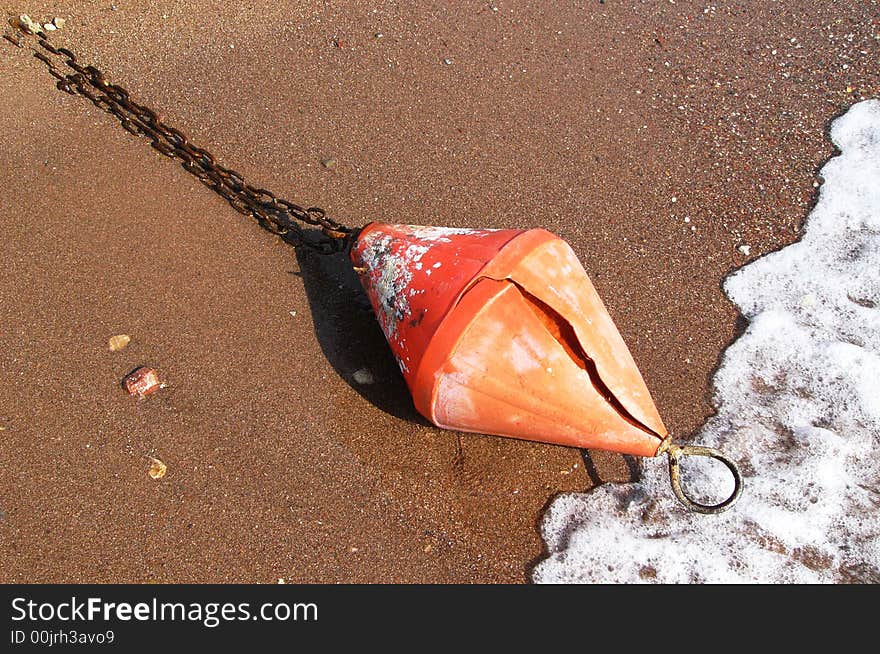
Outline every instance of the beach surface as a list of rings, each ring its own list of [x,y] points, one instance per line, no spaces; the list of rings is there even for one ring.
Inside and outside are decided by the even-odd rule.
[[[634,462],[609,454],[440,430],[417,416],[384,339],[345,260],[300,252],[231,209],[225,201],[85,99],[58,91],[44,64],[6,40],[0,42],[1,266],[0,284],[0,582],[526,582],[545,553],[539,526],[544,509],[557,494],[630,478]],[[684,440],[712,415],[711,379],[722,352],[745,325],[720,285],[731,270],[797,240],[819,184],[817,171],[834,150],[826,132],[831,120],[859,100],[880,96],[880,6],[875,2],[636,3],[606,2],[280,3],[255,11],[249,2],[5,2],[4,17],[65,18],[51,40],[69,47],[251,182],[356,227],[371,221],[490,228],[544,227],[567,239],[586,268],[641,370],[669,430]],[[141,401],[119,387],[124,375],[141,364],[157,368],[169,386]],[[129,346],[111,352],[108,338],[130,334]],[[168,466],[161,480],[148,475],[154,458]]]

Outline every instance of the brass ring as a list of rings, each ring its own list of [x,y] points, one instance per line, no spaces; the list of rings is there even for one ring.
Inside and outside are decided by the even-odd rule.
[[[669,468],[670,480],[673,491],[680,502],[692,511],[705,514],[717,514],[727,510],[736,503],[742,493],[743,481],[742,476],[736,464],[718,450],[710,447],[691,445],[680,446],[670,442],[664,450],[669,458]],[[682,487],[681,483],[680,460],[684,456],[703,456],[715,459],[724,464],[732,474],[734,479],[734,490],[728,498],[717,504],[707,505],[698,502],[687,496]]]

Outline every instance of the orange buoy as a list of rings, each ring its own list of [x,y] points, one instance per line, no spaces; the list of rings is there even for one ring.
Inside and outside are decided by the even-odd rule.
[[[351,257],[420,412],[440,427],[649,456],[667,453],[675,496],[694,510],[714,514],[731,506],[741,493],[742,479],[734,463],[712,448],[675,445],[668,434],[635,363],[574,252],[564,241],[544,230],[472,230],[371,223],[358,231],[334,221],[319,207],[306,208],[246,183],[240,174],[219,164],[211,153],[194,145],[180,130],[164,124],[153,110],[134,101],[123,87],[109,83],[101,70],[79,64],[73,51],[51,45],[47,34],[22,19],[16,26],[39,40],[33,53],[48,66],[62,91],[85,96],[117,117],[129,132],[147,137],[155,149],[177,161],[240,212],[254,217],[272,233],[292,236],[299,244],[329,255],[351,248]],[[706,456],[721,460],[734,475],[734,493],[720,504],[704,505],[687,498],[680,485],[679,460],[685,455]],[[126,389],[142,395],[161,384],[153,371],[142,368],[126,377]],[[49,54],[78,74],[61,76]],[[301,222],[319,228],[318,238],[305,237]]]
[[[679,498],[698,511],[715,512],[728,507],[738,497],[741,481],[734,465],[714,449],[680,447],[672,443],[635,362],[575,253],[565,241],[545,230],[482,230],[383,224],[374,221],[362,229],[352,247],[351,258],[420,413],[439,427],[652,457],[665,451],[669,456],[674,489]],[[735,493],[722,504],[707,506],[690,501],[680,490],[677,460],[688,453],[718,458],[735,474]]]

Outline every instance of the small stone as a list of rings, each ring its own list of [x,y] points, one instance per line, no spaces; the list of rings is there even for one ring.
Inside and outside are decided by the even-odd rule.
[[[110,350],[114,352],[119,351],[123,349],[130,343],[131,339],[130,335],[124,334],[119,334],[113,336],[108,339],[108,346]]]
[[[349,549],[351,553],[355,553],[359,552],[359,548],[353,546],[349,548]]]
[[[65,19],[61,17],[55,17],[52,22],[57,29],[62,29],[66,23],[66,19]]]
[[[148,471],[150,477],[156,480],[163,478],[167,471],[167,465],[160,460],[152,457],[150,457],[151,465]]]
[[[741,245],[737,248],[740,253],[746,256],[750,256],[750,246],[748,245],[742,244],[744,245]]]
[[[278,578],[277,584],[286,584],[284,578]]]
[[[671,203],[675,203],[677,202],[677,198],[676,196],[672,196],[671,199]]]
[[[289,310],[289,315],[292,317],[296,317],[297,313],[295,310],[291,310],[290,312]]]
[[[47,31],[54,31],[58,28],[52,23],[44,23],[43,28]]]
[[[123,387],[130,395],[142,398],[166,387],[166,384],[160,380],[157,371],[146,366],[142,366],[128,374],[123,380]]]
[[[358,370],[353,373],[353,377],[354,381],[360,384],[367,385],[375,383],[375,379],[371,372],[367,368],[363,368]]]
[[[378,32],[374,35],[376,39],[380,39],[384,37],[384,34],[380,32]]]
[[[424,554],[425,553],[430,553],[432,550],[433,549],[431,544],[429,543],[423,547]]]
[[[443,62],[445,65],[449,65],[453,64],[453,60],[449,58],[445,58],[444,57]]]
[[[336,167],[337,161],[331,158],[321,160],[321,164],[324,168],[328,169],[332,169]]]

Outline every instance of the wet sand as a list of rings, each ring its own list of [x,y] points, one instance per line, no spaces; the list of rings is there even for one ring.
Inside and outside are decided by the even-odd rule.
[[[626,479],[630,468],[621,456],[593,453],[590,470],[578,450],[437,430],[416,415],[388,349],[344,260],[301,253],[230,209],[225,202],[82,98],[61,93],[41,62],[3,40],[0,44],[0,165],[3,265],[0,278],[0,582],[524,582],[543,549],[537,526],[543,508],[556,493],[589,488],[598,479]],[[68,20],[52,40],[69,46],[251,181],[354,226],[375,220],[470,227],[547,227],[572,243],[644,373],[669,430],[685,439],[711,412],[711,376],[721,352],[743,325],[719,286],[728,271],[794,240],[814,197],[815,172],[832,151],[824,132],[829,120],[859,99],[880,95],[878,6],[871,3],[734,3],[728,8],[679,1],[638,4],[607,0],[603,3],[464,3],[390,7],[358,2],[273,6],[256,13],[245,3],[116,2],[5,4],[5,14]],[[160,369],[170,386],[142,402],[125,395],[118,382],[137,364]],[[133,336],[127,349],[110,353],[106,339],[121,332]],[[163,480],[148,477],[151,455],[168,464]],[[359,384],[353,374],[369,369],[376,383]]]

